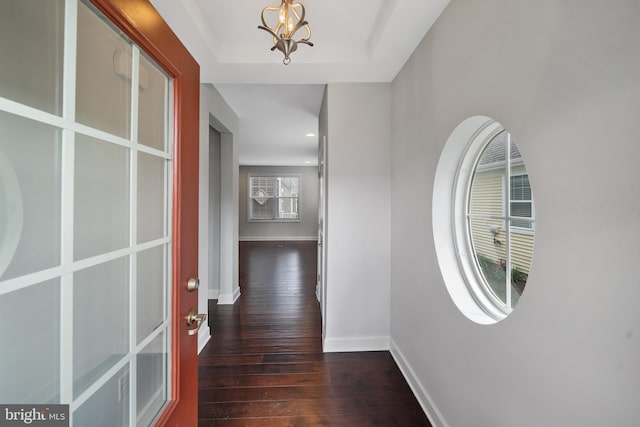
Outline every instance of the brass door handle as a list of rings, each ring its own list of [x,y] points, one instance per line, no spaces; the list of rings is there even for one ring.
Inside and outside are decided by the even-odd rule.
[[[198,323],[196,327],[192,329],[188,329],[188,335],[195,335],[198,331],[204,322],[207,318],[207,314],[198,314],[193,308],[185,318],[188,326],[192,326],[194,323]]]
[[[187,289],[189,292],[193,292],[197,290],[198,290],[200,283],[199,279],[194,277],[193,277],[189,279],[187,285]]]

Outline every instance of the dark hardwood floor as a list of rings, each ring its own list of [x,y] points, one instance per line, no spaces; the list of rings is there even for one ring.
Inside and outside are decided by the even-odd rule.
[[[316,273],[316,242],[277,243],[273,242],[240,242],[240,280],[242,296],[233,306],[219,306],[212,300],[209,307],[212,338],[199,357],[199,427],[238,426],[282,427],[291,426],[431,426],[389,352],[322,353],[320,308],[315,295]]]

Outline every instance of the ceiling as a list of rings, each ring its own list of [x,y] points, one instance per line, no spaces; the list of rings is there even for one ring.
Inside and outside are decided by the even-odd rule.
[[[291,64],[286,66],[282,62],[283,56],[279,51],[271,52],[272,38],[267,32],[258,29],[262,8],[279,5],[279,0],[151,0],[151,2],[186,46],[201,66],[201,83],[213,83],[240,118],[239,156],[240,164],[295,165],[315,164],[317,138],[304,136],[310,132],[317,133],[317,119],[322,99],[323,85],[330,82],[388,82],[392,80],[450,0],[301,0],[306,10],[306,18],[311,28],[313,47],[302,45],[291,56]],[[295,35],[305,35],[304,29]]]
[[[248,85],[236,84],[217,84],[216,88],[240,118],[240,130],[239,159],[241,165],[275,165],[282,166],[317,165],[317,150],[318,116],[324,92],[324,85],[305,85],[301,84],[287,85],[252,84]]]

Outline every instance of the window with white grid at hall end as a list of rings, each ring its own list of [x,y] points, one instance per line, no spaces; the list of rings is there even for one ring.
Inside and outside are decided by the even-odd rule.
[[[281,176],[249,176],[248,221],[272,221],[283,222],[290,221],[295,222],[300,221],[299,203],[300,191],[300,175],[285,175]]]

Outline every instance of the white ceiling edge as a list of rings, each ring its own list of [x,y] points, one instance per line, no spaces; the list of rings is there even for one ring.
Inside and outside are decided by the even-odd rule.
[[[192,0],[151,0],[151,2],[201,66],[201,83],[271,83],[276,84],[299,83],[309,83],[320,84],[332,82],[391,82],[409,57],[451,0],[392,0],[391,6],[385,7],[383,15],[376,24],[383,27],[370,40],[368,62],[352,63],[339,62],[329,63],[296,63],[295,59],[289,66],[283,66],[280,55],[272,54],[273,62],[249,63],[221,63],[218,59],[220,48],[204,38],[203,32],[210,41],[211,34],[201,16],[194,12],[196,3]],[[361,46],[354,46],[355,58],[361,62]],[[317,44],[313,49],[322,49]],[[313,24],[312,17],[308,16],[309,21]],[[345,44],[350,39],[345,36]]]

